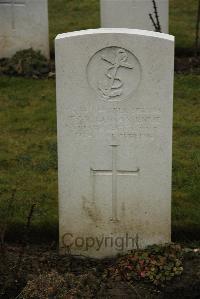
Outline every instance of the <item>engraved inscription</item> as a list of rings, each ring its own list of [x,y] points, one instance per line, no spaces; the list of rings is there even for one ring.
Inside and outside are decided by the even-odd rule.
[[[24,6],[26,2],[26,0],[0,0],[0,5],[9,5],[11,10],[11,22],[12,30],[15,30],[16,29],[15,12],[15,7],[18,6]]]
[[[104,176],[111,175],[112,177],[112,214],[111,221],[115,222],[119,221],[118,214],[117,194],[118,176],[133,176],[138,175],[138,174],[140,170],[137,166],[135,170],[118,170],[117,165],[117,147],[120,145],[116,144],[113,144],[111,145],[112,149],[112,169],[110,170],[105,170],[101,169],[101,170],[90,168],[92,176],[93,174],[93,178],[96,176]],[[93,182],[93,200],[95,200],[95,179]]]
[[[101,50],[94,54],[90,60],[87,67],[87,73],[88,81],[90,85],[96,92],[100,98],[110,102],[116,101],[120,101],[125,99],[135,90],[136,90],[140,82],[141,76],[141,69],[140,64],[137,58],[129,51],[125,49],[117,47],[109,47]]]
[[[72,111],[65,120],[65,127],[69,129],[67,130],[75,135],[86,137],[95,137],[98,133],[106,135],[114,134],[120,137],[127,138],[144,139],[151,140],[158,136],[159,136],[159,132],[161,119],[161,113],[159,109],[136,108],[131,111],[127,111],[126,109],[114,108],[108,108],[107,110],[103,110],[91,111],[89,109],[75,110]]]

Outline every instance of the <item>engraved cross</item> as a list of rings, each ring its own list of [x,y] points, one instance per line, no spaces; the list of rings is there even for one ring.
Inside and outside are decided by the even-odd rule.
[[[0,0],[0,5],[9,5],[11,9],[12,21],[12,30],[13,30],[17,29],[15,27],[15,7],[18,6],[24,6],[26,2],[26,0]]]
[[[91,172],[93,176],[112,176],[112,216],[111,221],[115,222],[119,221],[118,216],[117,201],[118,203],[117,196],[117,190],[118,180],[118,176],[133,176],[138,175],[138,174],[140,170],[138,167],[134,170],[119,170],[117,166],[117,147],[120,145],[114,144],[111,145],[112,149],[112,169],[108,170],[100,170],[91,168]]]

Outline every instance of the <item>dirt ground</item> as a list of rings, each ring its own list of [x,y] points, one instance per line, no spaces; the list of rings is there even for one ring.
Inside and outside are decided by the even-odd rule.
[[[176,278],[163,287],[156,287],[150,283],[140,281],[136,281],[131,284],[120,279],[116,281],[108,277],[106,279],[104,276],[105,269],[117,262],[113,259],[95,260],[80,258],[76,258],[69,256],[62,256],[58,255],[58,251],[53,244],[48,246],[42,246],[30,245],[25,248],[23,246],[14,244],[15,245],[8,245],[1,250],[0,261],[0,299],[10,299],[19,298],[18,296],[26,285],[28,281],[36,277],[45,272],[55,271],[62,275],[65,273],[72,273],[76,276],[88,273],[92,273],[95,277],[97,286],[90,297],[84,296],[84,294],[80,297],[65,297],[69,298],[144,298],[159,298],[157,299],[166,298],[200,298],[200,251],[188,250],[184,250],[184,270],[182,275]],[[47,297],[50,298],[58,298],[56,297]]]

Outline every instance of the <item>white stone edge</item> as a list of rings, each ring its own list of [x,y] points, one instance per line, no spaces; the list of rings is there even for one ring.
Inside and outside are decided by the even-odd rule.
[[[154,37],[167,40],[174,42],[175,38],[173,35],[151,31],[145,30],[136,29],[120,28],[100,28],[98,29],[91,29],[76,31],[59,34],[56,36],[55,40],[59,40],[61,39],[73,37],[80,36],[95,34],[118,33],[124,33],[132,35],[138,35],[150,37]]]

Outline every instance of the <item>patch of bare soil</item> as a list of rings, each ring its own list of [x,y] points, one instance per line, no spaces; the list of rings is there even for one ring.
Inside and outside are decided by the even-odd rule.
[[[115,259],[96,260],[67,256],[62,256],[58,255],[58,250],[53,246],[41,246],[31,245],[24,248],[18,245],[8,246],[2,248],[0,258],[0,299],[7,299],[22,298],[20,295],[25,286],[27,292],[23,298],[35,299],[60,298],[72,299],[76,298],[155,298],[161,299],[162,298],[200,298],[200,255],[199,251],[195,252],[193,250],[184,253],[184,270],[182,275],[176,278],[163,287],[157,287],[149,283],[138,281],[130,283],[120,278],[114,279],[105,276],[105,269],[111,267],[117,263]],[[48,282],[51,289],[51,279],[58,281],[58,285],[62,283],[64,295],[54,295],[54,289],[50,290],[51,295],[45,296],[42,290],[38,288],[44,288],[44,283],[48,288]],[[36,287],[37,294],[34,283],[36,283]]]
[[[192,73],[196,74],[200,74],[200,56],[196,57],[175,57],[175,71],[176,73],[185,74],[183,73],[187,74]]]

